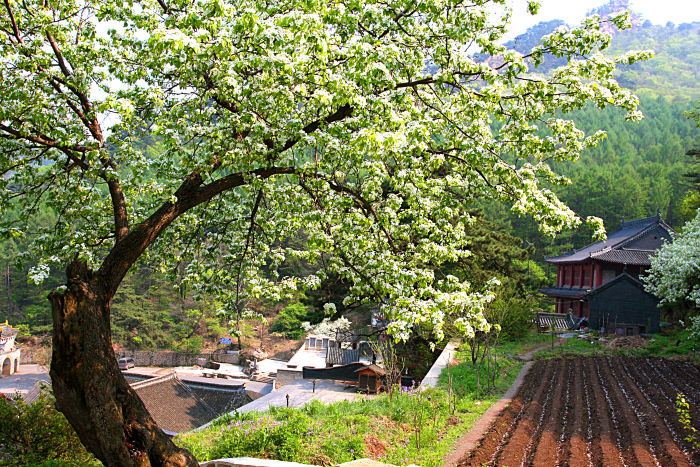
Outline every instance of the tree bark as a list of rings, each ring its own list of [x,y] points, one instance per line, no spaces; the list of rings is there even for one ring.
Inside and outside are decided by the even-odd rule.
[[[52,360],[50,373],[58,410],[64,414],[75,430],[83,444],[107,466],[151,465],[178,466],[197,466],[197,461],[188,451],[178,448],[156,424],[135,392],[129,385],[119,370],[111,342],[110,309],[111,296],[100,276],[89,270],[85,264],[76,260],[67,267],[67,291],[50,293],[54,327]]]

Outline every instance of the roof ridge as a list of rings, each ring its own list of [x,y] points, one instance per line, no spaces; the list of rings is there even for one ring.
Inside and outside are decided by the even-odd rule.
[[[653,224],[661,220],[658,214],[647,217],[637,219],[625,222],[626,221],[621,221],[621,229],[635,227],[639,225]]]
[[[157,376],[143,381],[139,381],[129,384],[134,389],[146,387],[154,384],[166,381],[169,379],[177,378],[176,377],[175,371],[171,371],[169,374]]]

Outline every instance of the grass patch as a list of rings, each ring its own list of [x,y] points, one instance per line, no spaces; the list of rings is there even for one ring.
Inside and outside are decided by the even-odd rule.
[[[589,340],[573,337],[564,339],[555,339],[556,344],[554,348],[548,348],[538,352],[535,358],[538,359],[564,358],[569,358],[585,356],[595,356],[616,355],[615,350],[606,347],[602,345],[596,340],[589,341]]]
[[[424,466],[439,466],[461,436],[465,434],[491,405],[497,401],[513,382],[523,364],[515,356],[542,344],[542,337],[532,333],[523,339],[504,343],[497,351],[498,374],[495,387],[491,392],[476,396],[476,376],[465,351],[458,351],[455,358],[463,362],[451,367],[454,391],[458,396],[452,407],[448,400],[447,380],[444,370],[438,387],[423,391],[403,390],[392,395],[382,394],[372,398],[361,397],[357,400],[326,404],[315,401],[299,409],[273,408],[263,413],[248,413],[221,417],[205,430],[182,435],[175,439],[177,444],[192,451],[200,461],[231,457],[248,456],[322,465],[332,465],[366,457],[397,465],[418,464]]]
[[[595,333],[591,334],[588,339],[578,338],[558,339],[561,343],[553,349],[546,349],[537,354],[536,359],[561,358],[569,358],[585,356],[641,356],[674,357],[683,356],[697,361],[700,344],[696,339],[690,339],[687,330],[680,330],[667,335],[655,335],[648,337],[635,336],[625,337],[606,336],[601,338]]]

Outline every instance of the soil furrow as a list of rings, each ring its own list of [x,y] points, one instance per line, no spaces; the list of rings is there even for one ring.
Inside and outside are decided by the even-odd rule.
[[[563,423],[563,400],[565,396],[568,374],[567,361],[557,360],[556,363],[559,370],[551,395],[543,405],[543,410],[535,430],[531,435],[527,450],[522,457],[521,465],[556,465],[556,460],[558,448],[558,441]]]
[[[554,367],[547,360],[534,363],[520,389],[512,401],[495,420],[484,437],[479,444],[478,448],[472,451],[468,457],[458,465],[481,465],[489,463],[502,449],[504,445],[508,442],[513,430],[518,424],[523,415],[531,403],[536,397],[540,397],[546,388],[545,382],[552,378]]]
[[[562,433],[566,436],[560,439],[560,445],[559,464],[563,466],[582,467],[591,466],[590,440],[592,436],[590,413],[589,391],[588,384],[581,360],[576,358],[569,367],[572,374],[572,381],[569,399],[567,405],[567,412],[570,413],[571,427]]]
[[[595,465],[614,466],[627,465],[623,456],[620,440],[618,436],[620,431],[616,418],[616,413],[605,384],[608,384],[602,378],[598,362],[595,358],[586,359],[594,375],[592,387],[594,395],[593,404],[593,418],[596,422],[597,443],[594,449],[597,455],[595,457],[599,458],[602,462]]]
[[[606,466],[687,466],[700,464],[700,454],[684,439],[687,434],[679,420],[675,404],[677,393],[684,393],[691,403],[690,415],[696,429],[700,429],[700,408],[691,402],[700,397],[694,377],[697,373],[697,365],[657,358],[623,357],[582,357],[572,360],[562,359],[538,362],[534,364],[513,401],[498,417],[480,443],[460,465],[483,465],[514,466],[521,465]]]
[[[672,371],[664,364],[669,363],[665,359],[653,358],[647,358],[646,361],[649,366],[652,370],[664,383],[670,387],[675,394],[683,394],[691,404],[691,406],[698,406],[700,400],[697,391],[683,383],[681,374]],[[663,364],[665,369],[661,369]]]
[[[493,458],[495,465],[504,466],[516,466],[521,465],[523,459],[528,455],[531,448],[531,436],[541,424],[556,382],[559,378],[561,373],[561,367],[551,360],[548,366],[552,366],[553,372],[547,383],[542,385],[540,389],[536,395],[526,408],[517,426],[515,426],[508,442],[503,448],[501,452]]]
[[[656,450],[652,439],[649,435],[649,429],[646,415],[640,409],[638,403],[634,398],[628,387],[626,388],[620,376],[620,371],[616,367],[620,359],[612,359],[608,357],[606,361],[608,369],[612,377],[611,384],[617,385],[614,389],[618,394],[621,405],[625,405],[628,410],[625,411],[627,420],[632,425],[630,430],[633,444],[632,448],[635,453],[635,457],[644,465],[654,465],[660,467],[659,461],[656,454]],[[642,437],[646,443],[640,443]],[[632,415],[637,419],[635,424]]]
[[[668,427],[665,414],[660,410],[658,405],[650,395],[649,388],[639,380],[630,371],[628,362],[633,363],[631,359],[617,359],[614,364],[617,375],[623,375],[627,377],[617,379],[623,385],[634,400],[634,403],[637,407],[644,429],[647,434],[646,438],[658,461],[662,466],[689,466],[688,457],[678,446],[675,434]]]

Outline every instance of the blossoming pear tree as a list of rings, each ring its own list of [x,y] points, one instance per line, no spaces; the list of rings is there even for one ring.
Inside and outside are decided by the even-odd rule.
[[[698,209],[695,217],[684,225],[682,229],[675,237],[673,242],[665,243],[654,256],[650,257],[651,265],[648,276],[644,277],[646,290],[660,298],[662,303],[675,304],[687,304],[700,310],[700,209]],[[693,323],[698,323],[696,319]]]
[[[489,326],[480,314],[488,294],[469,290],[469,284],[435,274],[439,265],[468,254],[464,234],[469,200],[487,196],[510,204],[515,213],[532,216],[548,234],[582,222],[544,184],[567,183],[549,168],[548,161],[572,160],[605,134],[586,135],[559,114],[588,105],[624,107],[632,120],[640,118],[637,99],[614,81],[615,65],[649,57],[648,51],[611,58],[600,53],[611,41],[594,17],[575,30],[559,28],[526,56],[500,46],[510,12],[502,0],[286,1],[232,0],[3,0],[0,22],[0,230],[5,236],[25,236],[32,241],[25,257],[38,261],[29,279],[40,282],[55,265],[66,269],[66,285],[49,295],[54,327],[51,377],[57,403],[88,449],[107,465],[197,465],[193,455],[176,447],[156,425],[118,369],[110,338],[110,302],[125,275],[140,261],[149,261],[166,271],[185,270],[180,280],[199,291],[223,294],[230,303],[245,297],[278,297],[298,287],[312,287],[331,272],[353,283],[349,299],[383,302],[395,336],[404,337],[415,325],[430,325],[439,336],[444,317],[458,309],[467,314],[464,328]],[[314,261],[323,253],[323,269],[307,277],[278,277],[265,273],[292,256]],[[568,58],[569,62],[546,77],[530,73],[546,53]],[[49,227],[32,222],[39,208],[53,210],[58,221]],[[303,230],[304,246],[288,249],[281,240]],[[609,20],[622,27],[627,21],[623,15]],[[599,219],[587,220],[602,233]],[[474,53],[494,58],[476,62]]]

